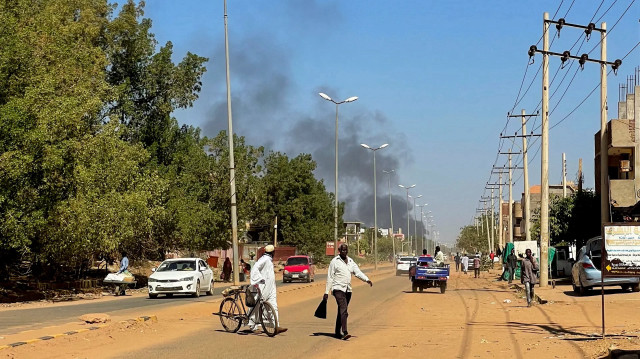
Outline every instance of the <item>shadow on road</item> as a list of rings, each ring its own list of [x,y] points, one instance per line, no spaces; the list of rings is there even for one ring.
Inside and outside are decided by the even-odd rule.
[[[571,297],[584,297],[601,296],[601,287],[594,287],[593,289],[589,290],[583,295],[577,293],[570,289],[563,291],[563,295],[564,294]],[[624,290],[620,288],[605,288],[604,293],[605,295],[618,294],[631,294],[635,292],[628,290]]]
[[[316,332],[313,333],[308,336],[323,336],[330,337],[336,339],[338,339],[334,333]]]

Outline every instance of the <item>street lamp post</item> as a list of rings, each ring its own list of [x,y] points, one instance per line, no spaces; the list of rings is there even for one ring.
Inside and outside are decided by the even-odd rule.
[[[319,96],[328,101],[333,102],[336,106],[335,129],[335,187],[334,220],[334,256],[337,252],[338,240],[338,204],[339,206],[338,197],[338,106],[341,104],[356,101],[359,97],[354,96],[340,102],[337,102],[327,95],[323,93],[319,93]]]
[[[423,212],[423,208],[429,204],[427,203],[426,203],[422,205],[417,205],[417,207],[420,207],[421,211],[421,227],[422,227],[420,239],[421,239],[422,248],[425,249],[424,236],[424,225],[423,216],[424,216]]]
[[[415,247],[415,252],[413,253],[419,253],[417,239],[417,227],[416,208],[415,210],[416,205],[415,200],[422,197],[422,195],[419,195],[415,197],[409,196],[409,197],[413,198],[413,206],[412,206],[414,210],[414,239],[413,243]]]
[[[227,5],[225,0],[224,3],[224,21],[225,43],[226,71],[227,99],[228,125],[228,130],[227,134],[228,138],[229,154],[230,182],[230,205],[232,232],[233,266],[233,268],[239,268],[238,242],[236,190],[235,173],[234,147],[232,121],[231,91],[230,84],[229,53],[227,14]],[[235,286],[239,285],[239,270],[233,270],[233,282]]]
[[[390,207],[390,214],[391,236],[392,244],[393,256],[395,262],[396,253],[395,246],[395,240],[393,226],[392,204],[392,200],[390,188],[390,182],[391,174],[395,172],[393,169],[388,171],[384,170],[382,171],[385,173],[389,175],[388,178],[389,203]]]
[[[411,243],[409,239],[409,219],[410,215],[409,204],[409,189],[413,188],[417,185],[415,184],[414,184],[410,186],[397,185],[400,187],[406,189],[407,199],[407,240],[409,240],[409,248],[411,249]]]
[[[377,269],[378,258],[377,249],[377,231],[378,233],[377,225],[377,193],[376,170],[376,159],[375,155],[376,151],[389,146],[386,143],[376,148],[373,148],[365,144],[361,144],[361,146],[373,152],[373,167],[374,189],[374,269],[378,270]]]

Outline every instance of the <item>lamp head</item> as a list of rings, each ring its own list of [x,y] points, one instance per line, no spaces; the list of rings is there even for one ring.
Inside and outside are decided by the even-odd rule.
[[[324,99],[329,101],[333,101],[329,96],[324,93],[322,93],[322,92],[318,94]]]
[[[388,146],[388,144],[384,143],[386,144],[381,145],[378,149],[380,149],[384,148]]]
[[[361,146],[367,149],[371,149],[371,147],[366,144],[362,143],[364,144],[360,144]]]
[[[354,97],[351,97],[345,100],[344,102],[352,102],[357,100],[359,98],[356,96],[352,96]]]

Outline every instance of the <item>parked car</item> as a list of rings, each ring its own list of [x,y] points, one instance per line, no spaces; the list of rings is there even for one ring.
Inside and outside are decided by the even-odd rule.
[[[402,256],[397,259],[396,266],[396,275],[398,276],[402,274],[408,274],[409,272],[410,267],[416,263],[417,259],[416,257],[408,256]]]
[[[153,273],[148,279],[148,292],[149,298],[156,298],[160,294],[164,294],[169,297],[175,294],[189,294],[195,297],[199,297],[202,291],[206,291],[207,295],[213,295],[214,283],[213,272],[203,259],[197,258],[179,258],[177,259],[168,259],[162,262],[158,268],[152,268]]]
[[[602,238],[599,236],[589,239],[586,243],[580,250],[577,259],[572,268],[571,276],[573,291],[582,295],[594,287],[598,288],[601,284],[601,273],[600,269],[602,256],[601,250],[602,246]],[[624,291],[630,288],[635,292],[640,292],[640,277],[610,277],[608,276],[603,278],[603,282],[604,286],[621,286]]]
[[[283,273],[283,283],[290,282],[294,280],[299,280],[303,281],[310,282],[314,281],[315,277],[315,267],[312,260],[309,256],[303,255],[298,255],[294,256],[290,256],[286,261]]]

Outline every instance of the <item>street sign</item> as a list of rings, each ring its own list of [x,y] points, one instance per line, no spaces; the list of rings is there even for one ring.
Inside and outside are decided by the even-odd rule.
[[[605,223],[603,230],[602,252],[603,254],[602,272],[603,276],[632,276],[636,277],[640,276],[640,223]]]

